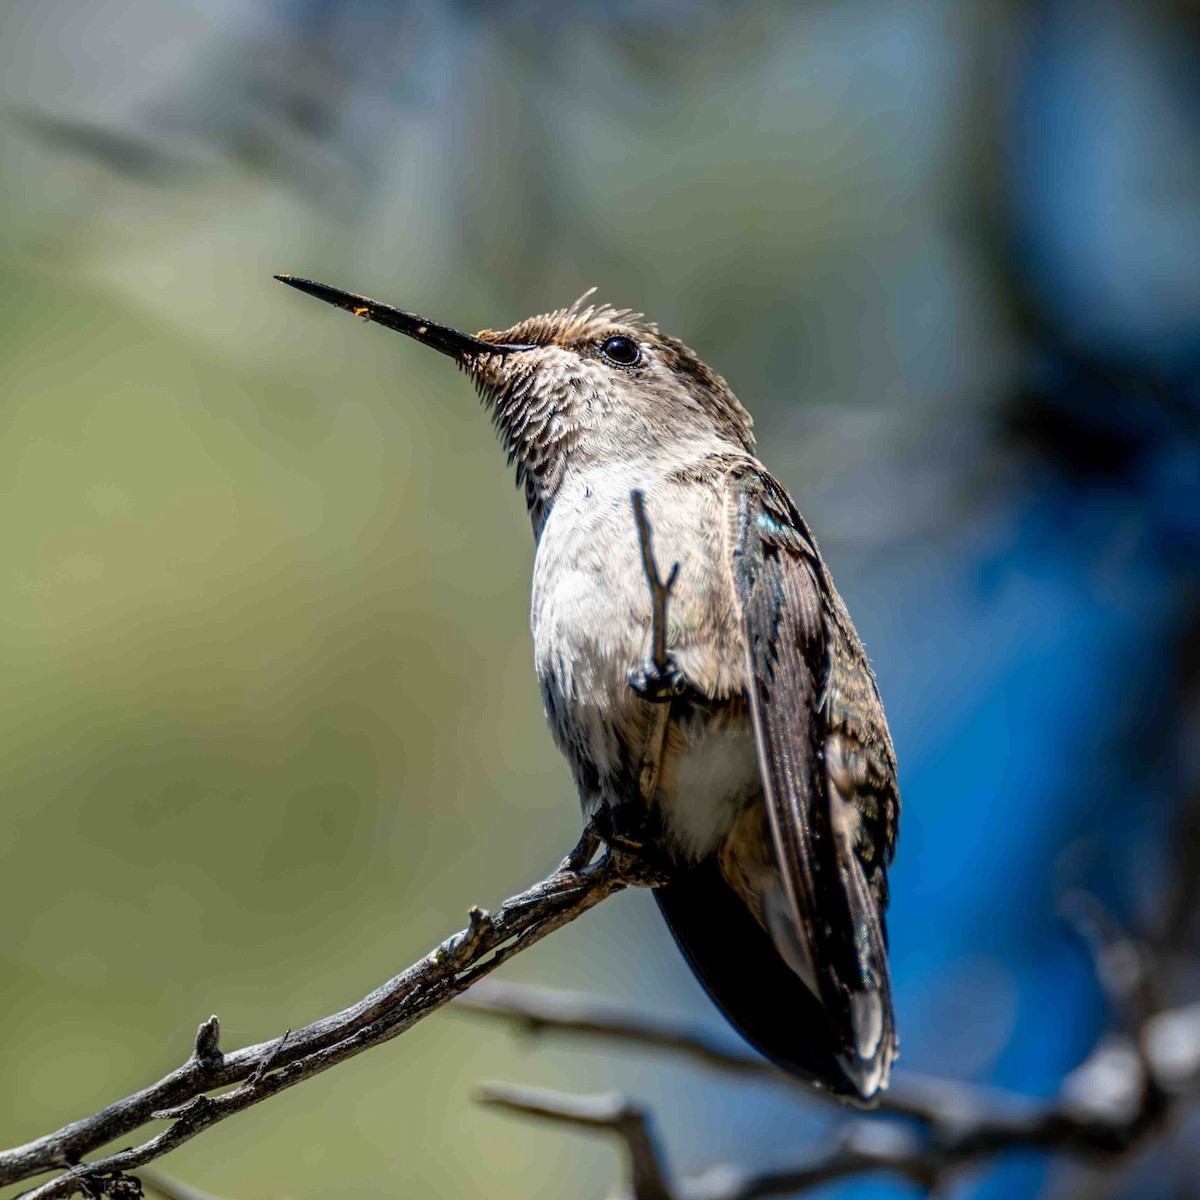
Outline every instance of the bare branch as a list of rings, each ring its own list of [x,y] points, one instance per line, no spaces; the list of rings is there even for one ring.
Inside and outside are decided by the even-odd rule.
[[[1161,1124],[1166,1115],[1165,1095],[1182,1102],[1200,1096],[1200,1003],[1152,1016],[1143,1029],[1141,1054],[1127,1037],[1105,1038],[1050,1101],[1037,1101],[947,1080],[899,1074],[880,1099],[878,1117],[856,1117],[845,1125],[838,1143],[777,1170],[751,1173],[726,1166],[667,1186],[669,1200],[741,1200],[792,1193],[837,1179],[877,1172],[889,1173],[930,1188],[952,1173],[1017,1147],[1088,1156],[1121,1153]],[[729,1046],[725,1039],[690,1022],[623,1012],[607,1002],[546,989],[493,982],[454,1003],[461,1010],[507,1019],[526,1030],[609,1040],[685,1056],[706,1067],[760,1079],[793,1082],[768,1063]],[[538,1105],[507,1103],[509,1109],[595,1129],[615,1125],[579,1120],[579,1114],[605,1112],[597,1098],[563,1097],[557,1093],[538,1093]],[[529,1098],[530,1093],[489,1085],[487,1097]],[[624,1109],[607,1097],[612,1112],[634,1108],[627,1100]],[[668,1178],[661,1155],[655,1152],[661,1175]],[[893,1117],[908,1117],[917,1123],[898,1123]],[[803,1087],[805,1096],[822,1095]]]
[[[838,1179],[879,1171],[894,1171],[925,1186],[930,1181],[920,1164],[910,1160],[908,1138],[903,1130],[865,1121],[849,1128],[831,1147],[780,1168],[751,1173],[729,1166],[717,1167],[695,1177],[672,1182],[653,1133],[651,1117],[645,1110],[621,1094],[573,1095],[550,1090],[488,1082],[477,1091],[477,1099],[519,1115],[566,1124],[584,1131],[616,1134],[624,1150],[628,1187],[617,1196],[631,1200],[747,1200],[789,1194]]]
[[[794,1194],[829,1182],[878,1173],[891,1174],[929,1190],[937,1187],[956,1172],[1010,1150],[1019,1148],[1092,1155],[1115,1154],[1126,1150],[1149,1127],[1137,1112],[1111,1120],[1096,1104],[1067,1096],[1041,1107],[1026,1103],[1010,1112],[985,1108],[944,1116],[941,1121],[923,1126],[858,1116],[845,1124],[829,1146],[813,1149],[778,1167],[755,1171],[724,1164],[697,1176],[672,1182],[652,1136],[648,1114],[621,1096],[575,1096],[549,1091],[488,1084],[481,1098],[523,1115],[562,1122],[584,1130],[616,1132],[622,1138],[632,1185],[630,1200],[748,1200]],[[651,1178],[649,1190],[638,1191],[638,1179]]]
[[[489,980],[454,1002],[454,1010],[502,1018],[530,1033],[552,1032],[582,1038],[622,1042],[643,1048],[684,1055],[705,1066],[727,1073],[778,1082],[794,1088],[804,1086],[760,1056],[755,1055],[705,1025],[657,1015],[627,1011],[618,1005],[584,995],[531,985]],[[803,1087],[806,1097],[814,1094],[811,1088]]]
[[[742,1047],[711,1025],[663,1015],[633,1012],[617,1004],[584,995],[531,985],[491,980],[454,1001],[454,1010],[503,1019],[532,1034],[553,1033],[580,1039],[603,1039],[687,1057],[700,1065],[724,1073],[780,1084],[808,1100],[821,1100],[841,1106],[837,1099],[786,1073],[766,1059]],[[959,1111],[978,1096],[979,1091],[947,1080],[928,1079],[908,1072],[893,1081],[888,1090],[877,1097],[877,1111],[934,1122],[946,1112]]]
[[[223,1120],[342,1061],[401,1034],[512,956],[627,886],[651,886],[660,881],[649,867],[627,854],[610,852],[591,865],[561,869],[490,913],[472,908],[468,928],[444,941],[429,954],[350,1007],[276,1039],[223,1054],[219,1048],[219,1024],[214,1016],[199,1027],[192,1054],[182,1066],[143,1090],[29,1144],[0,1153],[0,1186],[65,1167],[64,1173],[24,1195],[23,1200],[54,1200],[81,1192],[99,1194],[122,1181],[124,1174],[152,1161]],[[98,1160],[81,1164],[84,1155],[153,1121],[166,1119],[171,1125],[141,1144]],[[218,1096],[207,1093],[240,1084]]]
[[[618,1093],[595,1095],[574,1095],[548,1090],[501,1083],[486,1083],[477,1090],[476,1097],[480,1102],[525,1115],[563,1122],[580,1128],[617,1134],[624,1145],[628,1170],[630,1193],[634,1200],[673,1200],[674,1194],[667,1184],[665,1172],[647,1114]]]

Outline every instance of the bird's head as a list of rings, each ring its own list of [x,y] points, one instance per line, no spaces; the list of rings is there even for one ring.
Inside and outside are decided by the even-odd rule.
[[[725,383],[682,342],[664,334],[638,313],[587,304],[589,293],[569,307],[527,319],[507,329],[470,335],[356,294],[282,274],[280,281],[374,322],[400,332],[451,357],[470,375],[489,409],[537,525],[569,469],[667,453],[687,442],[713,450],[752,451],[752,420]]]

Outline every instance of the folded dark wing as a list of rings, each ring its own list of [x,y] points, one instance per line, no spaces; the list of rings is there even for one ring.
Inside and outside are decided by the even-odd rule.
[[[745,635],[751,707],[764,790],[777,857],[842,1065],[865,1098],[884,1085],[896,1048],[884,915],[887,902],[886,870],[893,852],[899,805],[892,748],[874,679],[850,619],[830,580],[807,526],[781,486],[760,470],[734,476],[732,566]]]

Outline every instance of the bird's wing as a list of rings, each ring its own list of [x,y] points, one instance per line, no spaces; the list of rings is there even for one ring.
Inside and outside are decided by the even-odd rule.
[[[899,808],[893,749],[875,682],[861,644],[804,520],[780,485],[758,466],[730,472],[730,565],[739,602],[746,649],[748,688],[758,756],[776,856],[843,1066],[865,1099],[885,1084],[897,1044],[892,1006],[884,914],[887,903],[887,867],[893,856]]]

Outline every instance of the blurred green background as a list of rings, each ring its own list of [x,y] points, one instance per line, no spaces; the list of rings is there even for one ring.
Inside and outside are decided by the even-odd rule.
[[[469,386],[440,358],[280,287],[272,272],[302,273],[475,330],[563,305],[594,283],[602,300],[643,310],[721,370],[757,418],[761,452],[806,509],[876,664],[896,736],[905,796],[892,931],[906,1065],[1044,1092],[1083,1055],[1104,1021],[1086,957],[1052,917],[1062,854],[1130,920],[1155,911],[1165,832],[1193,791],[1200,493],[1196,433],[1200,254],[1195,7],[1183,4],[860,3],[399,5],[322,0],[53,2],[0,9],[0,490],[0,705],[0,1143],[25,1141],[142,1085],[181,1061],[199,1020],[218,1012],[227,1047],[268,1038],[350,1002],[461,925],[468,904],[491,905],[548,872],[579,832],[573,788],[543,726],[526,625],[533,545],[522,504]],[[589,1091],[618,1084],[656,1105],[680,1167],[778,1157],[819,1133],[824,1114],[625,1054],[520,1045],[494,1028],[442,1012],[402,1037],[210,1132],[164,1161],[167,1171],[225,1197],[604,1195],[611,1151],[473,1108],[471,1085],[495,1076]],[[644,895],[620,897],[505,967],[506,976],[598,992],[646,1007],[712,1015]],[[1073,1174],[1021,1161],[982,1185],[989,1195],[1071,1194]],[[1168,1195],[1144,1161],[1129,1178],[1128,1194]]]

